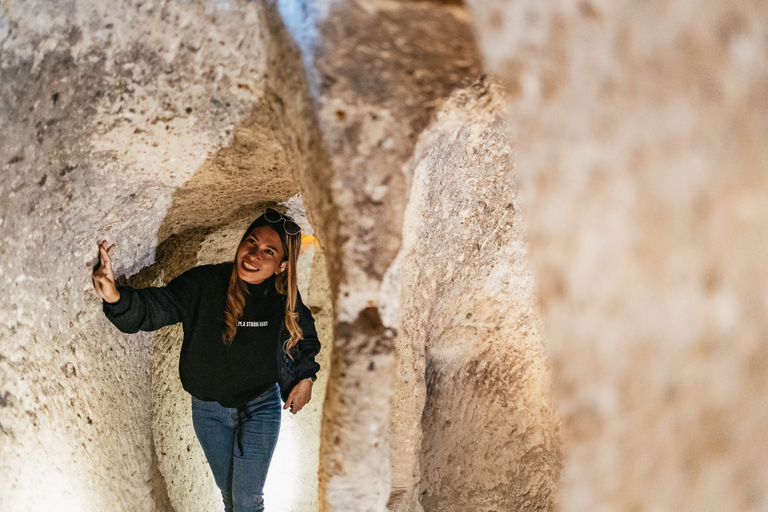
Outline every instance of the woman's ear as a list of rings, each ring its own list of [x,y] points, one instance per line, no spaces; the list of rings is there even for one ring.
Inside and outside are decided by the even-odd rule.
[[[287,262],[285,261],[283,261],[278,268],[278,269],[275,273],[275,274],[279,274],[286,270],[287,266]]]

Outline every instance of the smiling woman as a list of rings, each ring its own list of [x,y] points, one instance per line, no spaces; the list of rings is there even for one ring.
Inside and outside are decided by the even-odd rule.
[[[284,271],[287,265],[284,259],[284,253],[280,239],[274,230],[265,226],[256,227],[239,246],[236,257],[237,271],[240,279],[251,284],[259,284],[270,276]]]
[[[263,486],[280,427],[280,396],[294,415],[311,400],[312,388],[319,366],[314,359],[320,348],[312,315],[299,296],[297,284],[297,258],[301,243],[301,231],[294,221],[269,208],[248,227],[238,247],[234,262],[199,266],[184,273],[164,287],[138,289],[116,286],[111,261],[115,248],[104,241],[99,244],[100,262],[93,274],[94,287],[103,301],[104,313],[123,332],[151,331],[180,321],[185,326],[179,366],[182,385],[192,396],[192,416],[194,429],[222,495],[226,510],[263,511]]]

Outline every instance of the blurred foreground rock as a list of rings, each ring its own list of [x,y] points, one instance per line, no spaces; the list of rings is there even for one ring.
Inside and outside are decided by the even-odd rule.
[[[511,115],[522,201],[526,210],[532,262],[538,279],[558,410],[565,418],[566,461],[560,499],[563,511],[650,510],[764,510],[768,508],[768,248],[768,24],[768,5],[753,1],[593,2],[488,1],[470,1],[477,21],[479,41],[490,70],[504,78],[512,103]]]

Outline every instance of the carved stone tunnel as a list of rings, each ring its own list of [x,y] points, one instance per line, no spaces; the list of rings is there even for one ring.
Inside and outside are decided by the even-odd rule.
[[[541,3],[534,0],[410,1],[372,0],[158,1],[32,0],[0,3],[0,505],[2,511],[199,511],[214,509],[219,499],[190,426],[188,398],[177,381],[178,327],[130,337],[118,333],[105,319],[89,282],[95,242],[104,237],[119,244],[116,273],[135,286],[161,284],[193,265],[230,259],[243,227],[265,206],[283,204],[318,241],[302,254],[300,286],[320,325],[323,370],[309,411],[286,419],[266,490],[268,510],[294,511],[764,510],[768,504],[767,337],[768,168],[768,8],[746,0],[717,4],[697,0]]]

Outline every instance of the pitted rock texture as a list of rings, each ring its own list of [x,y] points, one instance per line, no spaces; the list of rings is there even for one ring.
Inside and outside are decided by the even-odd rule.
[[[382,285],[400,247],[402,220],[411,176],[405,166],[413,154],[416,142],[440,103],[456,88],[480,75],[479,58],[472,34],[470,20],[463,7],[420,2],[356,1],[282,2],[280,7],[287,25],[303,50],[304,61],[318,108],[318,121],[331,166],[297,175],[309,212],[323,213],[321,219],[312,218],[327,252],[336,316],[335,341],[323,429],[321,457],[321,510],[384,510],[390,493],[388,434],[396,323],[387,325],[381,311],[399,302],[399,295]],[[333,199],[332,206],[313,203],[320,189]]]
[[[457,92],[442,106],[434,123],[422,134],[414,160],[414,180],[404,226],[401,328],[397,342],[398,362],[392,429],[393,492],[389,510],[466,511],[475,510],[522,511],[554,509],[556,483],[561,467],[559,421],[553,409],[548,364],[545,355],[534,280],[530,268],[513,171],[513,155],[506,128],[504,97],[498,84],[481,81]]]
[[[768,51],[768,4],[746,0],[727,2],[600,1],[551,3],[526,1],[473,1],[481,46],[490,68],[505,80],[510,93],[521,193],[527,214],[532,261],[538,277],[558,407],[564,418],[566,461],[560,499],[563,511],[656,510],[698,511],[707,510],[759,511],[768,509],[768,299],[768,172]]]

